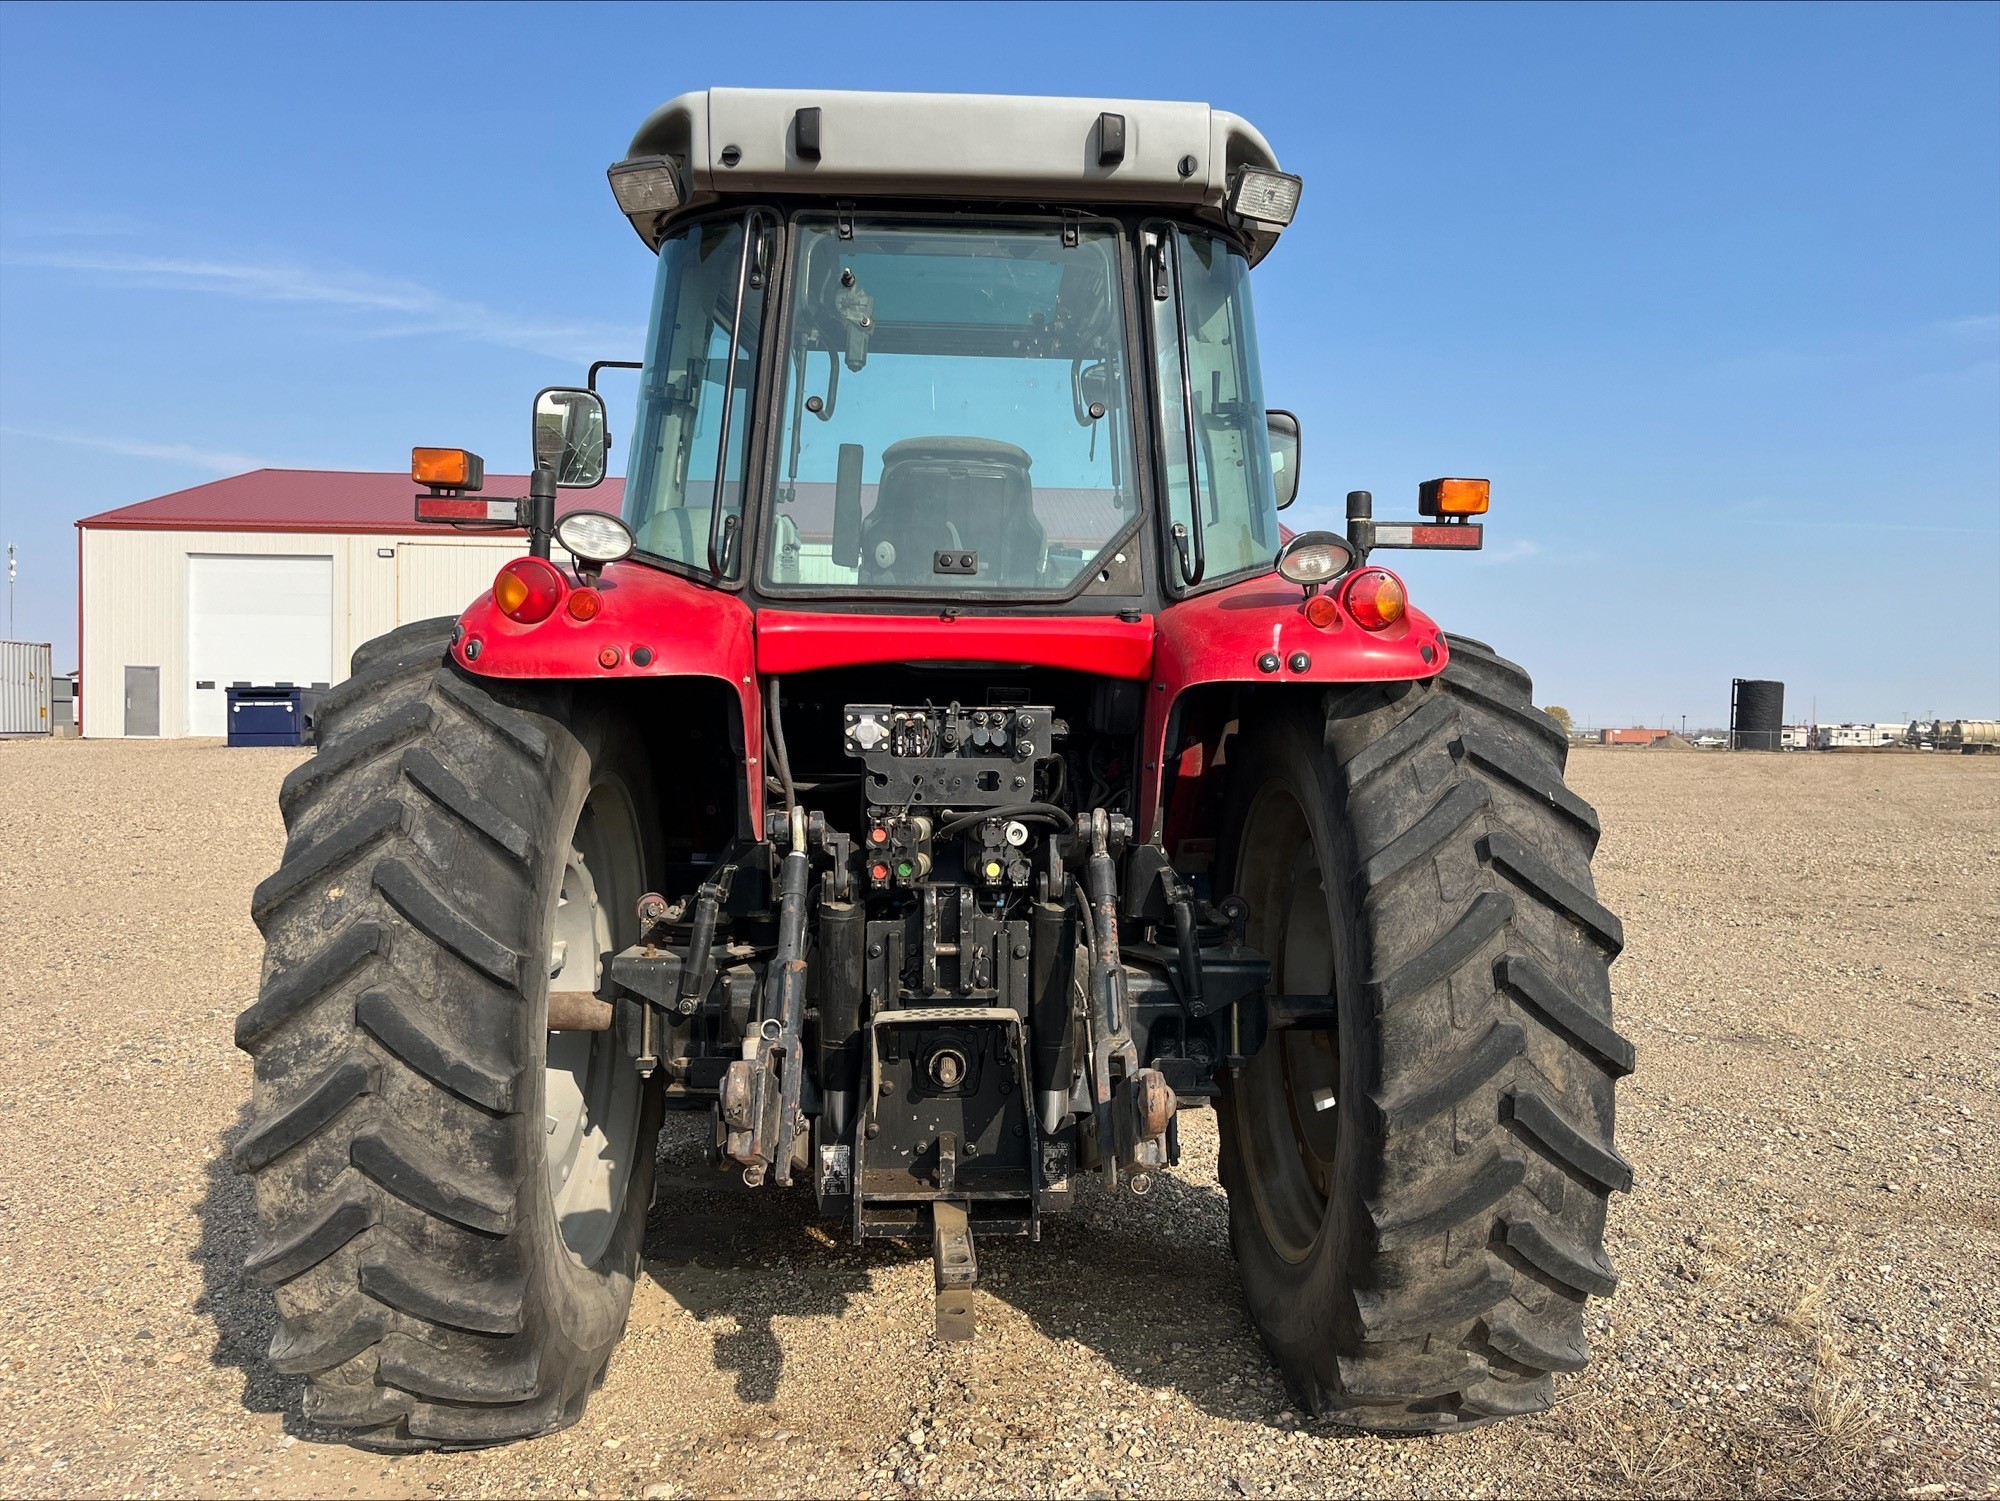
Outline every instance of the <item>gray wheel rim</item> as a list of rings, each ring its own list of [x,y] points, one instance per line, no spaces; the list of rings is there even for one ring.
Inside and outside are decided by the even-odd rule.
[[[602,1256],[617,1225],[635,1163],[642,1103],[642,1083],[613,1031],[548,1032],[544,1086],[545,1159],[551,1199],[564,1247],[575,1260],[590,1266]],[[631,940],[644,874],[639,831],[631,797],[620,781],[605,781],[591,788],[565,858],[549,957],[549,989],[600,991],[608,958]]]
[[[1272,1249],[1289,1263],[1301,1263],[1313,1253],[1325,1222],[1339,1135],[1340,1054],[1337,1031],[1328,1029],[1274,1031],[1232,1082],[1231,1098],[1237,1136],[1257,1217]],[[1335,981],[1331,909],[1307,815],[1289,788],[1275,783],[1259,792],[1244,823],[1237,888],[1251,906],[1250,944],[1273,960],[1273,986],[1282,994],[1332,995]]]

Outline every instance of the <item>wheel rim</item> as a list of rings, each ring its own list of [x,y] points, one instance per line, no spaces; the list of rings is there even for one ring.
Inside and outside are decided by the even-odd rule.
[[[1236,1131],[1257,1216],[1272,1248],[1288,1262],[1299,1263],[1312,1254],[1324,1224],[1339,1136],[1340,1059],[1337,1031],[1327,1028],[1271,1031],[1262,1047],[1238,1073],[1230,1091]],[[1250,944],[1272,960],[1273,987],[1282,994],[1332,995],[1336,978],[1331,913],[1316,847],[1305,812],[1289,788],[1273,784],[1258,795],[1245,822],[1238,865],[1238,891],[1251,904]]]
[[[599,1260],[616,1229],[635,1162],[642,1103],[642,1082],[612,1031],[550,1031],[544,1073],[545,1152],[549,1189],[561,1238],[570,1256],[587,1265]],[[548,964],[550,990],[599,990],[607,958],[630,941],[644,874],[638,825],[631,798],[621,783],[605,782],[593,788],[581,813],[563,869]]]

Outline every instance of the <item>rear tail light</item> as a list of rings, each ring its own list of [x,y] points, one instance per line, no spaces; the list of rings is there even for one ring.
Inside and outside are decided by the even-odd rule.
[[[1394,574],[1379,568],[1365,568],[1354,574],[1341,593],[1348,613],[1364,628],[1373,631],[1385,630],[1403,617],[1407,601],[1406,591],[1401,581]]]
[[[493,592],[496,605],[509,618],[523,624],[536,624],[548,618],[562,601],[566,586],[562,573],[546,560],[529,556],[511,560],[501,568],[494,581]]]
[[[601,607],[601,595],[594,589],[580,586],[569,593],[566,604],[569,615],[579,621],[587,621],[596,617]]]
[[[1317,628],[1326,629],[1332,626],[1337,619],[1337,609],[1333,598],[1325,594],[1316,594],[1306,601],[1305,613],[1309,622]]]

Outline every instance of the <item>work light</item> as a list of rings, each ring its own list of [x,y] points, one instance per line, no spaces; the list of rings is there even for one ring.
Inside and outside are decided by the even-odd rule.
[[[1347,540],[1330,531],[1313,531],[1299,534],[1286,544],[1277,559],[1277,571],[1287,581],[1310,588],[1333,581],[1341,576],[1353,564],[1353,550]]]
[[[673,160],[665,156],[646,156],[624,160],[607,168],[609,183],[622,211],[640,228],[649,228],[654,216],[673,211],[682,201]]]
[[[1245,167],[1238,171],[1230,188],[1228,206],[1231,212],[1250,220],[1282,227],[1290,224],[1295,215],[1302,190],[1302,178],[1296,175],[1256,168]]]
[[[620,518],[602,511],[580,510],[565,515],[556,526],[556,540],[574,557],[586,563],[600,566],[629,556],[635,547],[634,535]]]

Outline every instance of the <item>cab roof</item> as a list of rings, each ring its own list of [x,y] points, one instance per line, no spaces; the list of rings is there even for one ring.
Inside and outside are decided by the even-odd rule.
[[[719,88],[682,94],[654,111],[633,137],[627,157],[669,156],[682,174],[682,205],[642,234],[655,249],[668,224],[688,213],[736,196],[783,194],[886,199],[948,199],[955,203],[1022,202],[1099,208],[1148,206],[1193,213],[1244,232],[1257,259],[1275,243],[1279,227],[1234,219],[1224,207],[1232,176],[1240,167],[1279,169],[1266,138],[1240,116],[1201,103],[1030,96]]]

